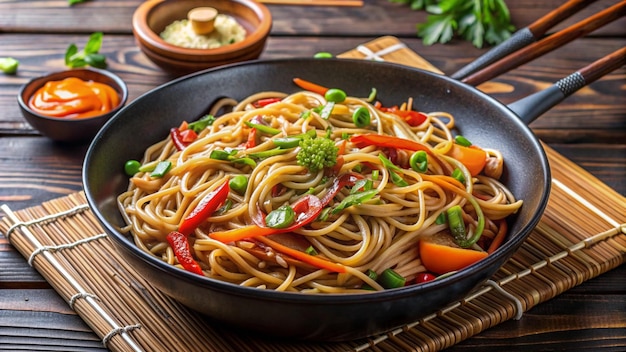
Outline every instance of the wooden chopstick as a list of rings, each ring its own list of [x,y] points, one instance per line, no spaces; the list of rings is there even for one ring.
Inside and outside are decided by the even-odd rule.
[[[585,35],[625,15],[626,13],[626,0],[624,0],[590,17],[534,43],[506,56],[492,64],[476,72],[461,80],[463,82],[472,85],[477,85],[530,61],[565,44],[575,39]]]
[[[363,0],[256,0],[265,4],[286,5],[300,5],[323,6],[353,6],[357,7],[363,5]]]
[[[554,10],[550,12],[526,27],[516,31],[513,35],[503,42],[495,46],[476,59],[449,76],[460,81],[461,80],[512,53],[539,40],[549,29],[582,9],[596,0],[569,0]]]

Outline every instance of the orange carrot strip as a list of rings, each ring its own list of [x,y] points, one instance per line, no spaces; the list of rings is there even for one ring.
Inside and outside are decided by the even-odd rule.
[[[249,225],[243,227],[229,230],[213,232],[209,234],[209,238],[210,237],[221,242],[226,243],[237,241],[253,237],[264,236],[279,232],[279,230],[267,227],[262,227],[255,225]]]
[[[438,274],[444,274],[453,271],[460,270],[488,256],[488,252],[483,252],[470,249],[466,249],[437,244],[429,241],[421,240],[419,243],[419,248],[420,258],[425,268],[429,271]]]
[[[500,225],[498,231],[496,235],[493,239],[487,251],[490,254],[494,252],[501,245],[505,238],[507,233],[508,227],[506,222],[504,219],[500,221]]]
[[[299,78],[293,78],[293,82],[301,88],[312,92],[317,93],[323,96],[326,92],[329,89],[309,81]]]
[[[471,175],[474,176],[478,175],[481,172],[485,165],[487,160],[487,153],[483,150],[479,148],[471,147],[465,147],[458,144],[453,144],[453,145],[449,152],[446,154],[459,161],[467,167]]]
[[[266,237],[255,237],[255,239],[265,244],[282,253],[290,256],[301,261],[316,267],[334,272],[345,273],[347,269],[343,265],[336,263],[331,262],[327,260],[317,256],[310,255],[306,253],[280,244]]]

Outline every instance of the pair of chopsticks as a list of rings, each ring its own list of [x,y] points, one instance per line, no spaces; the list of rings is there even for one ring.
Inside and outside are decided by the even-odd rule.
[[[508,40],[493,48],[477,59],[450,76],[465,83],[475,86],[532,60],[565,44],[577,38],[585,35],[625,15],[626,11],[626,0],[620,2],[588,18],[560,31],[540,39],[551,28],[596,0],[570,0],[530,25],[514,33]],[[602,63],[606,65],[606,60],[602,59],[587,67],[587,71],[595,71],[592,65]],[[619,56],[620,50],[606,57]]]

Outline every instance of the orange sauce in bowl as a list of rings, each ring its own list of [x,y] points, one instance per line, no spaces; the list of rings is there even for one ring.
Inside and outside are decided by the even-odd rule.
[[[91,81],[85,81],[75,77],[71,77],[58,81],[49,81],[44,86],[37,90],[28,103],[29,107],[34,111],[40,114],[52,117],[65,118],[85,118],[100,115],[110,111],[119,105],[120,98],[117,92],[110,86],[102,83]]]

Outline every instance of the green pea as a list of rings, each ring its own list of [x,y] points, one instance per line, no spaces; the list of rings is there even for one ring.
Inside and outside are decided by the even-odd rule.
[[[295,212],[291,206],[287,205],[284,205],[272,211],[266,216],[265,220],[268,227],[273,228],[285,228],[289,226],[294,222],[295,218]]]
[[[314,55],[313,57],[317,59],[329,58],[333,58],[333,54],[332,54],[328,52],[319,52],[315,54]]]
[[[129,176],[133,176],[140,171],[141,164],[139,161],[135,160],[129,160],[125,163],[124,167],[125,173]]]
[[[325,99],[330,102],[339,103],[343,102],[346,99],[347,95],[343,90],[335,88],[331,88],[330,90],[329,88],[325,94]]]
[[[409,163],[412,169],[420,173],[424,173],[427,171],[428,167],[428,160],[427,155],[425,151],[416,151],[416,152],[412,154],[410,158]]]
[[[242,195],[244,194],[247,188],[248,184],[248,178],[244,175],[238,175],[230,179],[229,184],[230,188],[236,192]]]
[[[370,125],[370,121],[371,119],[369,110],[365,107],[358,107],[354,112],[352,118],[354,123],[356,127],[361,128],[365,127]]]

